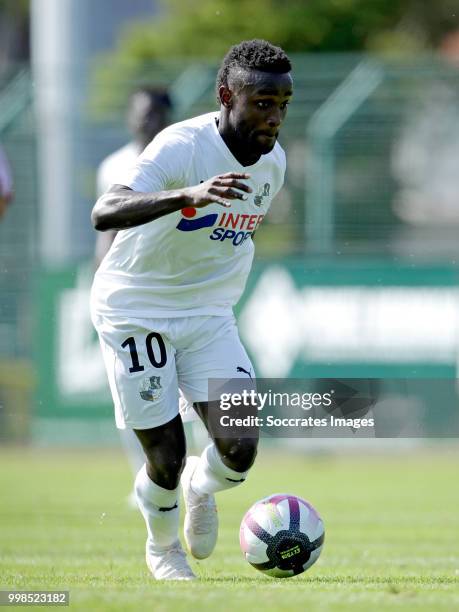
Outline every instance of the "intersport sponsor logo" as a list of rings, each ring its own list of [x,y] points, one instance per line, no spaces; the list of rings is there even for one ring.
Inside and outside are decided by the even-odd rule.
[[[201,216],[197,216],[197,209],[190,207],[182,209],[182,218],[176,227],[180,231],[186,232],[199,230],[205,228],[214,228],[209,236],[210,240],[219,241],[231,240],[234,246],[242,244],[254,233],[264,218],[264,215],[235,213],[226,212],[209,214]]]

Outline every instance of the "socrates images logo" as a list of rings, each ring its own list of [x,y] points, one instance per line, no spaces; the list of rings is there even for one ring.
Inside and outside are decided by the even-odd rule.
[[[182,218],[175,228],[181,231],[188,232],[216,226],[208,237],[212,240],[222,242],[226,240],[230,240],[234,246],[242,245],[257,229],[265,215],[235,213],[227,212],[207,214],[202,216],[196,217],[197,211],[194,207],[181,209]]]

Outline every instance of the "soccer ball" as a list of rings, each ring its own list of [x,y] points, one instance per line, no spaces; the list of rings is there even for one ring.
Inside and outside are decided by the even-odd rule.
[[[298,575],[313,565],[320,555],[324,540],[324,528],[322,520],[312,505],[303,499],[289,494],[275,494],[262,499],[254,504],[245,515],[240,525],[240,545],[245,558],[251,565],[269,576],[283,578]]]

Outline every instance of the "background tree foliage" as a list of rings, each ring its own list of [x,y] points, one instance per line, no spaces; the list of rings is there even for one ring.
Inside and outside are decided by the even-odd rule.
[[[13,15],[19,14],[24,15],[28,15],[29,9],[30,0],[0,0],[0,15],[3,13]]]
[[[396,23],[400,17],[400,3],[382,0],[300,0],[232,0],[163,0],[163,16],[150,23],[138,24],[128,29],[120,44],[120,50],[133,56],[166,57],[171,55],[194,56],[220,56],[229,46],[241,40],[255,37],[269,39],[291,51],[350,50],[364,48],[369,31],[382,29]]]
[[[281,46],[288,52],[361,51],[400,53],[411,53],[436,46],[446,32],[459,27],[459,4],[456,0],[309,0],[160,0],[162,10],[154,19],[129,25],[125,29],[114,52],[100,58],[96,74],[99,85],[99,103],[113,95],[118,98],[128,73],[133,82],[142,81],[146,72],[151,74],[151,63],[180,58],[212,61],[220,59],[230,46],[244,39],[265,38]]]
[[[323,51],[350,51],[379,47],[389,34],[396,33],[401,45],[403,39],[411,39],[410,46],[422,47],[435,45],[445,30],[459,27],[459,5],[457,0],[438,0],[431,2],[423,0],[201,0],[162,0],[162,17],[128,27],[120,41],[118,53],[141,58],[154,58],[174,56],[210,56],[219,57],[230,45],[243,39],[257,37],[272,40],[290,52]]]

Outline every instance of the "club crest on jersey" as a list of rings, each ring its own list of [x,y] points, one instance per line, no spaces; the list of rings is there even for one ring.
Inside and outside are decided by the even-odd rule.
[[[270,183],[266,183],[262,186],[258,186],[257,192],[254,198],[254,203],[257,207],[262,205],[262,201],[264,197],[268,197],[270,192]]]
[[[144,401],[148,401],[155,402],[161,397],[162,391],[161,381],[160,376],[152,376],[146,378],[142,380],[140,387],[140,396]]]

